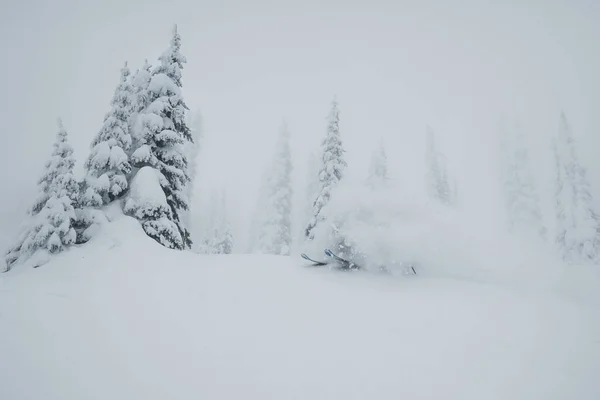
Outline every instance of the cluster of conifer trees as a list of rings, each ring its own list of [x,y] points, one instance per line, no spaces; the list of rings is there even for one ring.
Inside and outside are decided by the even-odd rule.
[[[193,134],[186,122],[186,106],[182,94],[182,70],[187,59],[180,53],[181,39],[175,25],[169,46],[158,59],[154,67],[147,62],[133,75],[125,63],[111,102],[111,107],[91,145],[91,150],[84,164],[85,174],[79,181],[73,175],[75,160],[66,131],[60,122],[53,152],[42,177],[38,182],[39,195],[30,209],[23,231],[6,255],[7,269],[39,253],[43,260],[47,255],[59,252],[71,245],[85,243],[107,219],[105,208],[118,204],[125,213],[138,219],[146,233],[164,246],[175,249],[189,249],[192,243],[189,232],[184,222],[185,213],[189,208],[190,181],[188,159],[193,142]]]
[[[107,219],[106,207],[119,207],[124,213],[137,219],[147,234],[165,247],[181,250],[192,248],[192,240],[188,229],[190,197],[200,130],[188,127],[187,108],[182,95],[182,70],[187,59],[180,53],[181,39],[175,25],[170,44],[153,67],[147,62],[132,75],[125,63],[111,102],[111,107],[91,144],[84,166],[85,172],[82,179],[76,179],[73,172],[75,161],[66,130],[60,121],[52,153],[38,182],[39,194],[29,209],[25,228],[6,254],[7,269],[38,254],[41,260],[70,246],[87,242]],[[556,180],[555,202],[557,231],[554,237],[563,258],[567,263],[600,262],[600,219],[594,210],[590,186],[577,155],[575,142],[566,117],[563,113],[553,143]],[[280,129],[275,152],[266,173],[252,228],[250,250],[282,255],[290,254],[294,237],[292,223],[292,155],[288,128],[284,124]],[[504,132],[503,184],[511,231],[532,231],[545,240],[549,239],[532,173],[524,132],[516,126]],[[327,219],[324,211],[335,189],[344,177],[347,165],[340,129],[339,103],[333,100],[319,158],[311,161],[309,185],[305,190],[310,198],[303,238],[312,241],[317,226]],[[449,178],[445,158],[436,148],[433,130],[427,127],[427,174],[429,195],[444,205],[453,206],[457,201],[456,181]],[[225,198],[213,199],[213,215],[205,236],[199,243],[200,251],[206,253],[232,253],[234,246],[230,226],[225,214]],[[384,185],[388,178],[387,157],[383,141],[372,156],[367,185],[374,188]]]

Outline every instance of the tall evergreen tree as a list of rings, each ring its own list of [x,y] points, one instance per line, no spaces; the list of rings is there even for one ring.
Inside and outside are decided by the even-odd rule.
[[[444,156],[436,150],[434,133],[431,127],[427,126],[427,149],[426,153],[428,190],[430,196],[444,204],[449,205],[452,203],[453,196],[451,192]]]
[[[535,187],[531,169],[525,133],[520,126],[516,125],[510,128],[505,125],[502,130],[504,154],[503,160],[504,182],[504,191],[508,214],[510,231],[515,232],[532,232],[544,238],[546,233],[539,203],[539,198]]]
[[[173,237],[171,228],[155,219],[152,229],[146,229],[147,234],[168,247],[178,249],[190,248],[192,242],[182,217],[184,212],[188,209],[187,186],[190,182],[187,159],[184,148],[185,143],[192,140],[191,132],[186,123],[185,118],[187,107],[184,102],[181,91],[181,71],[186,60],[180,52],[181,40],[175,25],[170,46],[159,58],[160,63],[154,70],[148,86],[148,105],[141,111],[138,123],[140,128],[138,140],[139,145],[130,158],[137,169],[146,166],[154,168],[160,173],[159,181],[170,209],[166,218],[177,227],[178,234]],[[153,219],[147,215],[144,219],[144,226],[149,227],[148,219]]]
[[[256,252],[261,250],[260,234],[263,224],[263,222],[266,218],[267,213],[268,197],[269,193],[268,188],[270,170],[266,167],[262,172],[258,191],[258,195],[250,223],[249,231],[248,252]]]
[[[313,204],[313,213],[311,218],[305,231],[305,237],[311,240],[314,238],[314,230],[318,223],[327,219],[322,210],[329,201],[331,196],[331,192],[338,184],[344,174],[347,164],[344,158],[344,150],[339,128],[339,111],[337,101],[334,99],[331,105],[331,109],[328,118],[328,123],[326,135],[322,142],[322,167],[319,173],[319,177],[320,189],[318,195]]]
[[[310,221],[313,215],[313,204],[319,193],[320,185],[319,178],[320,164],[317,155],[313,152],[311,152],[308,158],[308,162],[304,196],[304,209],[302,210],[301,221]],[[302,226],[298,233],[300,239],[304,238],[306,226]]]
[[[67,133],[59,119],[59,128],[53,148],[52,156],[45,166],[45,172],[38,181],[39,194],[31,207],[28,211],[29,219],[26,224],[26,229],[6,254],[7,269],[11,268],[15,263],[25,261],[39,251],[47,253],[58,253],[76,241],[76,233],[73,225],[76,217],[74,207],[78,197],[78,184],[74,177],[73,172],[75,161],[72,148],[68,142]]]
[[[200,246],[200,252],[206,254],[231,254],[233,250],[233,238],[231,226],[227,214],[227,210],[225,194],[222,192],[220,199],[215,195],[212,198],[210,206],[209,218],[206,225],[203,239]]]
[[[382,140],[372,156],[369,171],[369,175],[367,181],[368,185],[373,188],[379,188],[384,186],[389,178],[388,174],[387,157],[384,144]]]
[[[85,180],[87,188],[83,200],[84,204],[90,206],[101,206],[109,203],[122,195],[128,187],[128,175],[131,171],[131,167],[127,153],[132,143],[129,126],[129,121],[132,113],[133,89],[130,80],[130,72],[126,62],[122,69],[119,83],[114,93],[110,110],[105,117],[103,125],[93,141],[91,147],[91,152],[85,164],[86,176]]]
[[[290,134],[285,123],[280,130],[275,156],[270,171],[267,187],[267,203],[265,208],[266,214],[261,226],[261,230],[259,234],[259,240],[261,251],[265,253],[283,255],[289,255],[292,243],[292,231],[291,227],[292,211],[292,197],[293,193],[291,181],[292,166],[290,144]]]
[[[581,166],[576,151],[576,144],[565,114],[561,112],[559,131],[554,143],[554,150],[557,176],[556,181],[556,193],[557,233],[556,241],[562,258],[570,264],[598,262],[600,251],[600,219],[594,210],[590,185],[586,177],[586,170]]]

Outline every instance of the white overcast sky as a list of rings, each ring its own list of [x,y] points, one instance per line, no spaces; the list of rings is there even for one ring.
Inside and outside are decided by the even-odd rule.
[[[324,132],[329,103],[335,94],[340,102],[342,132],[352,175],[365,174],[371,151],[382,136],[387,146],[392,176],[416,188],[422,180],[425,124],[433,126],[466,203],[490,211],[497,200],[492,159],[496,124],[502,115],[520,118],[530,137],[543,196],[551,196],[551,165],[549,158],[549,139],[556,130],[559,111],[564,110],[570,120],[596,192],[600,197],[600,162],[596,157],[600,144],[600,2],[592,0],[506,1],[330,1],[326,0],[282,1],[175,1],[131,0],[125,1],[3,0],[0,11],[0,38],[3,56],[0,71],[4,81],[0,107],[4,155],[0,158],[1,212],[0,245],[12,236],[34,194],[36,181],[51,150],[58,115],[63,119],[80,164],[87,155],[89,143],[98,130],[108,107],[121,67],[126,60],[134,71],[147,57],[152,64],[168,44],[172,25],[177,22],[188,61],[183,72],[184,97],[190,108],[203,112],[206,140],[201,165],[198,199],[217,184],[227,188],[236,218],[247,218],[255,201],[256,187],[279,125],[285,117],[293,137],[297,190],[302,190],[308,150],[316,148]]]

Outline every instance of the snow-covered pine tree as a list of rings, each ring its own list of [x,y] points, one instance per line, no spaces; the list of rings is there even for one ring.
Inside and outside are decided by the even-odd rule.
[[[274,160],[271,167],[267,185],[267,203],[265,209],[266,213],[262,222],[259,238],[261,252],[269,254],[286,255],[290,254],[292,242],[292,200],[293,192],[291,183],[292,165],[290,145],[290,133],[285,123],[280,129]]]
[[[83,205],[97,207],[111,202],[122,195],[128,187],[128,175],[131,171],[131,167],[127,153],[131,146],[132,141],[129,126],[132,109],[133,91],[130,81],[130,72],[126,62],[121,70],[120,81],[114,93],[111,103],[111,109],[105,117],[102,127],[91,144],[91,152],[84,166],[86,172],[85,181],[87,187],[83,199]]]
[[[565,186],[566,184],[566,179],[565,172],[563,168],[559,151],[558,138],[554,137],[552,140],[552,148],[555,164],[555,198],[554,200],[556,216],[556,236],[555,240],[560,255],[563,260],[567,261],[567,245],[566,241],[567,223],[566,205],[570,203],[571,196],[568,196],[568,192]]]
[[[247,246],[248,251],[252,253],[259,251],[261,247],[260,240],[260,232],[267,214],[266,210],[268,202],[268,192],[269,174],[270,172],[266,166],[261,175],[259,182],[258,194],[252,215],[249,228],[249,238]]]
[[[217,247],[218,254],[230,254],[233,252],[234,240],[231,225],[228,218],[224,222],[220,237],[221,239]]]
[[[152,67],[146,58],[141,69],[137,70],[133,76],[131,82],[133,93],[134,95],[132,101],[132,113],[134,114],[139,113],[145,109],[149,103],[148,85],[152,76]]]
[[[73,206],[78,200],[78,184],[74,177],[73,172],[75,161],[72,148],[68,142],[67,133],[59,118],[58,122],[59,128],[53,148],[52,156],[45,166],[45,171],[43,175],[38,181],[39,194],[28,212],[29,220],[26,224],[26,228],[12,247],[8,251],[6,255],[7,271],[16,263],[25,261],[38,252],[54,254],[62,251],[65,247],[75,243],[76,235],[73,225],[75,218],[75,211]]]
[[[317,156],[314,152],[310,152],[308,159],[307,172],[305,184],[303,208],[301,212],[300,220],[305,222],[311,220],[313,213],[313,204],[319,193],[320,185],[319,179],[320,163]],[[298,230],[298,239],[301,240],[305,237],[305,226],[301,226]]]
[[[220,200],[215,194],[211,200],[209,218],[205,231],[204,237],[200,246],[200,252],[207,254],[231,254],[233,250],[233,238],[231,226],[227,214],[226,198],[223,191]]]
[[[331,192],[338,184],[344,174],[347,164],[344,158],[344,150],[339,128],[339,110],[337,101],[334,99],[331,105],[331,109],[328,118],[328,123],[326,135],[322,142],[322,156],[321,163],[322,167],[319,173],[319,193],[313,203],[313,212],[311,218],[305,231],[305,237],[311,240],[314,239],[314,230],[317,225],[327,217],[323,213],[323,209],[330,200]]]
[[[389,178],[388,176],[387,157],[383,141],[382,139],[379,145],[372,155],[368,178],[367,179],[367,183],[371,188],[376,189],[385,186],[386,182]]]
[[[170,210],[166,215],[157,218],[150,214],[145,213],[141,221],[147,234],[168,248],[181,249],[190,248],[192,242],[182,217],[184,212],[188,209],[187,186],[190,180],[188,172],[188,162],[184,148],[185,142],[193,140],[185,119],[187,107],[184,102],[181,91],[181,70],[187,59],[180,53],[181,39],[175,25],[170,46],[159,58],[160,63],[154,70],[148,86],[148,106],[139,114],[138,123],[140,127],[138,141],[139,146],[130,157],[135,167],[150,167],[156,169],[159,174],[157,180],[163,191]],[[129,208],[129,211],[138,216],[138,212]],[[177,234],[173,234],[173,224],[177,229]]]
[[[431,197],[446,205],[450,205],[453,197],[451,191],[449,183],[448,176],[445,164],[445,159],[443,155],[436,150],[434,134],[432,127],[427,126],[426,135],[427,133],[427,149],[426,153],[427,169],[428,190]]]
[[[554,143],[554,150],[557,174],[556,183],[556,193],[557,233],[556,241],[562,258],[569,264],[588,263],[597,263],[600,259],[600,219],[594,210],[590,185],[586,177],[586,171],[580,163],[576,151],[575,141],[565,114],[561,112],[559,131]]]
[[[152,76],[152,67],[146,58],[141,69],[138,69],[131,79],[132,90],[133,94],[131,106],[131,114],[128,123],[130,131],[132,142],[128,155],[131,156],[143,143],[142,137],[143,125],[143,112],[149,104],[149,95],[148,88],[150,80]],[[133,169],[132,175],[135,175],[135,166]]]
[[[544,238],[546,234],[539,202],[539,198],[535,187],[530,164],[526,136],[522,128],[516,124],[511,127],[506,126],[502,129],[504,153],[504,164],[502,169],[504,173],[503,185],[509,221],[509,227],[512,232],[532,233]]]

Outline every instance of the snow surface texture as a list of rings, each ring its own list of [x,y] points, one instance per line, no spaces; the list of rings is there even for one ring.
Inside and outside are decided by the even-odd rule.
[[[308,268],[303,261],[288,257],[259,255],[209,256],[166,249],[146,236],[135,219],[123,217],[105,226],[85,247],[75,247],[54,257],[48,264],[36,269],[23,266],[0,277],[0,399],[35,399],[55,400],[86,399],[310,399],[528,399],[598,399],[600,395],[600,328],[597,297],[582,295],[584,269],[576,269],[559,280],[578,277],[577,291],[523,290],[507,284],[488,284],[428,276],[393,277],[362,272],[341,273],[322,268]]]

